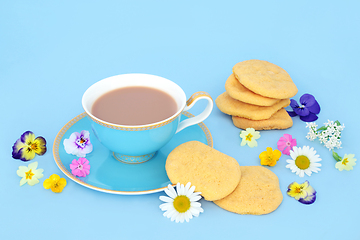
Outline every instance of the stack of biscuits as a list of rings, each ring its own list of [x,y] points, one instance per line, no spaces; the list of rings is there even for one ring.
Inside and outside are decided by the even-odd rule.
[[[278,66],[269,62],[260,60],[247,60],[236,64],[233,68],[233,72],[227,80],[225,86],[226,91],[217,98],[215,102],[219,109],[224,113],[232,116],[232,119],[235,126],[242,129],[251,128],[258,130],[285,129],[290,128],[293,124],[292,120],[285,109],[290,103],[290,98],[296,95],[298,90],[290,76],[285,70]]]

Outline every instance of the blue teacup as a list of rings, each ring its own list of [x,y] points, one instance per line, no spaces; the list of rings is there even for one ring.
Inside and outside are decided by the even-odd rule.
[[[104,79],[94,84],[87,89],[82,98],[82,105],[91,120],[92,129],[95,135],[104,146],[114,153],[114,157],[122,162],[129,163],[142,163],[151,159],[159,149],[169,142],[176,133],[187,127],[204,121],[211,113],[213,106],[213,102],[210,96],[205,92],[198,92],[194,94],[187,100],[184,92],[177,84],[167,79],[157,76],[146,74],[123,74]],[[155,88],[164,91],[174,98],[177,104],[177,110],[175,114],[170,117],[159,122],[145,125],[120,125],[104,121],[94,116],[91,112],[92,106],[97,99],[108,92],[116,89],[131,86],[139,86]],[[181,113],[190,109],[199,99],[206,99],[208,103],[204,111],[195,117],[184,120],[180,122]]]

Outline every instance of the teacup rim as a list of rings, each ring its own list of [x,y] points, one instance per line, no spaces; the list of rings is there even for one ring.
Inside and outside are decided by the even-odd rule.
[[[139,131],[143,130],[147,130],[163,126],[173,121],[180,116],[181,113],[183,112],[186,105],[186,96],[184,91],[179,85],[172,81],[163,77],[155,75],[142,73],[127,73],[125,74],[120,74],[108,77],[100,80],[94,83],[86,89],[82,97],[82,106],[87,115],[95,122],[103,126],[110,128],[121,130]],[[128,75],[134,76],[134,75],[151,77],[155,77],[164,80],[162,81],[167,81],[175,86],[182,92],[184,100],[182,104],[179,108],[178,111],[171,116],[161,121],[153,123],[141,125],[125,125],[112,123],[98,118],[92,114],[90,110],[85,107],[85,96],[89,89],[95,87],[102,82],[107,81],[114,78],[122,76],[130,76]]]

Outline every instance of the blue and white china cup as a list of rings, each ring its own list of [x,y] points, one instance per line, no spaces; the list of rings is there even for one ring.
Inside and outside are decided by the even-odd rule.
[[[123,74],[104,79],[90,86],[85,92],[82,98],[82,105],[89,118],[91,119],[91,126],[94,134],[103,145],[111,151],[116,159],[122,162],[129,163],[142,163],[151,159],[159,149],[169,142],[174,135],[187,127],[204,121],[211,113],[213,106],[213,101],[209,94],[205,92],[196,92],[187,100],[184,92],[178,85],[171,81],[162,77],[146,74]],[[92,106],[97,99],[104,94],[112,90],[131,86],[142,86],[155,88],[164,91],[173,97],[177,104],[177,112],[172,116],[159,122],[146,125],[138,125],[134,126],[128,125],[120,125],[107,122],[94,116],[91,112]],[[187,111],[193,107],[196,102],[201,99],[207,100],[207,105],[202,113],[194,117],[186,119],[180,122],[180,118],[183,111]]]

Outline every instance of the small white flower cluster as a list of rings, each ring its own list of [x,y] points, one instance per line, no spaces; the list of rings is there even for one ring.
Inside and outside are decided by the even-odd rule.
[[[309,124],[307,121],[306,126],[308,129],[309,127],[309,131],[306,137],[308,139],[311,141],[314,141],[317,137],[317,129],[318,125],[314,122],[310,122]]]
[[[310,129],[306,137],[308,140],[313,141],[317,138],[319,139],[320,143],[324,144],[325,147],[329,149],[329,151],[335,148],[341,148],[342,141],[340,140],[341,136],[341,131],[345,128],[344,124],[342,125],[337,121],[332,121],[328,120],[323,127],[317,129],[318,125],[315,122],[307,123],[306,127]]]

